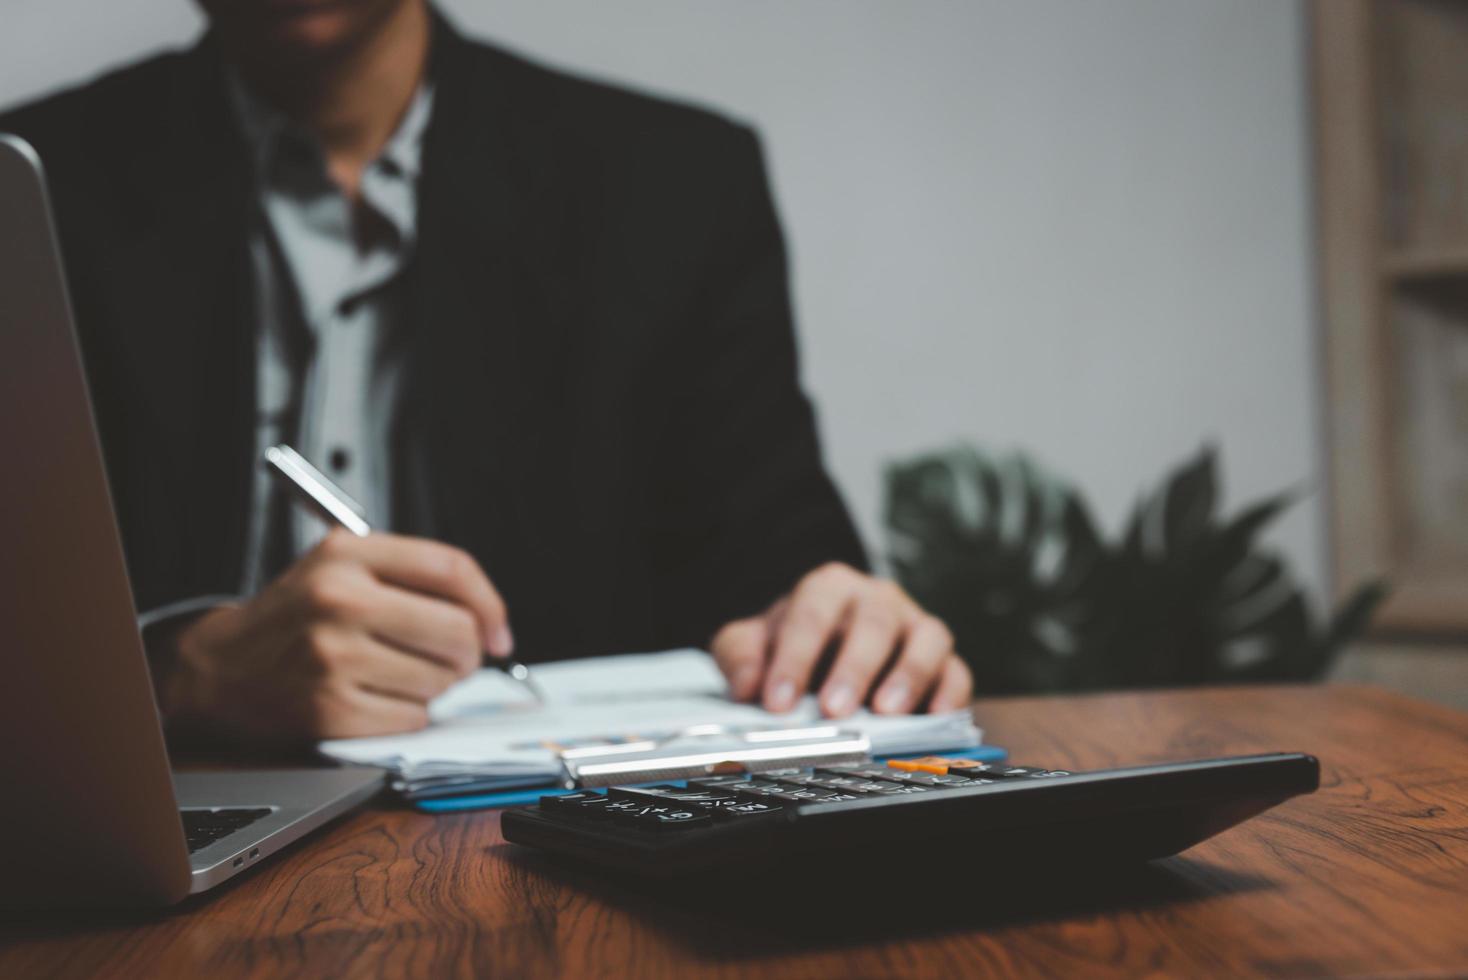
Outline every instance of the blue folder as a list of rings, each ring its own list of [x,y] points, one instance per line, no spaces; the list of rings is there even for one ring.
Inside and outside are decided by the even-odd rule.
[[[505,807],[535,803],[543,796],[558,795],[580,791],[553,786],[543,786],[538,788],[525,788],[513,790],[415,800],[412,805],[421,812],[436,814]],[[965,749],[941,752],[944,757],[972,759],[987,762],[1005,759],[1008,754],[1005,749],[990,745],[981,745]],[[929,751],[908,755],[879,757],[876,761],[883,762],[893,758],[915,758],[936,753]]]

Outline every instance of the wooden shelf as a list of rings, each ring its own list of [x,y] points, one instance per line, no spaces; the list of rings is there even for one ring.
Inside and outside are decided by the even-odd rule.
[[[1468,608],[1468,581],[1462,578],[1460,573],[1440,574],[1407,568],[1395,570],[1391,578],[1393,590],[1373,622],[1372,633],[1376,636],[1428,636],[1438,638],[1452,638],[1460,642],[1468,639],[1468,629],[1465,625],[1465,612]]]
[[[1383,273],[1387,278],[1400,282],[1415,282],[1468,277],[1468,246],[1405,249],[1386,252],[1382,262]]]
[[[1313,67],[1321,286],[1330,456],[1335,587],[1342,596],[1361,581],[1383,577],[1396,588],[1376,619],[1377,631],[1405,636],[1468,638],[1468,152],[1468,3],[1433,0],[1312,0]]]

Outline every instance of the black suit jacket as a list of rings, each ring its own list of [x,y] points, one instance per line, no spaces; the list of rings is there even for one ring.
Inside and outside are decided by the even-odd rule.
[[[416,299],[403,408],[394,433],[395,530],[435,536],[471,551],[505,595],[521,652],[533,659],[705,643],[718,624],[761,608],[821,561],[864,562],[861,545],[822,465],[810,407],[799,388],[784,251],[755,136],[712,114],[561,74],[460,37],[439,21],[431,55],[436,94],[420,186],[419,247],[409,274]],[[245,251],[252,198],[247,154],[226,101],[218,53],[208,39],[190,52],[165,55],[0,117],[0,127],[31,140],[46,167],[126,553],[139,608],[239,587],[254,457],[255,320]]]

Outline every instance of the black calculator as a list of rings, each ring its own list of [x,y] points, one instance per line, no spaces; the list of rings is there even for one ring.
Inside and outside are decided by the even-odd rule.
[[[981,859],[986,866],[1137,862],[1176,854],[1287,799],[1319,788],[1318,760],[1300,753],[1276,753],[1086,772],[938,757],[735,774],[544,796],[537,805],[506,810],[501,822],[508,841],[546,850],[578,862],[656,879],[720,873],[737,877],[779,871],[911,860],[913,854],[938,862]]]

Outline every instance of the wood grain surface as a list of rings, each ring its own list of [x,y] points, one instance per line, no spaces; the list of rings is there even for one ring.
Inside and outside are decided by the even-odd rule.
[[[1078,769],[1272,750],[1308,750],[1322,759],[1322,787],[1176,857],[1102,880],[993,878],[983,870],[983,852],[1003,842],[976,841],[974,855],[926,854],[921,840],[896,841],[884,858],[921,864],[932,894],[883,885],[864,895],[825,895],[820,882],[772,880],[764,893],[724,900],[693,883],[668,894],[557,865],[503,841],[495,811],[432,818],[384,802],[370,805],[203,898],[161,915],[27,915],[0,923],[0,977],[99,976],[302,977],[591,976],[680,977],[1055,976],[1468,976],[1468,715],[1363,686],[1301,686],[981,700],[975,709],[990,741],[1008,746],[1015,760]]]

